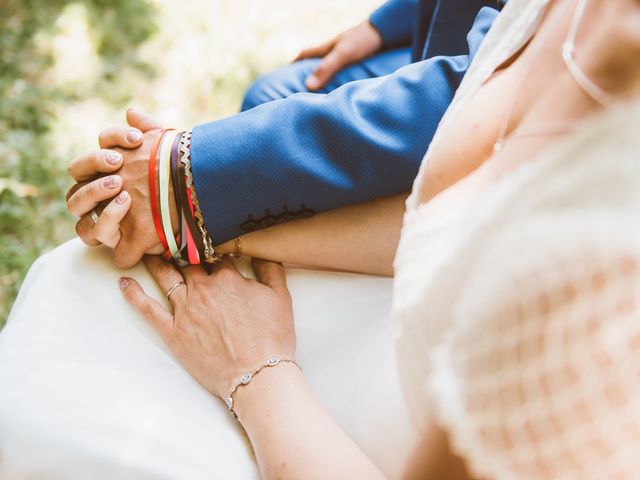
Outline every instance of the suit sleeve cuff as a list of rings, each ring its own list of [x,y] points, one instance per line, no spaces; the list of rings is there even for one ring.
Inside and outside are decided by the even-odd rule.
[[[382,38],[384,48],[396,48],[410,45],[412,41],[413,33],[417,20],[417,0],[390,0],[384,4],[371,14],[369,20],[371,24],[380,34]]]

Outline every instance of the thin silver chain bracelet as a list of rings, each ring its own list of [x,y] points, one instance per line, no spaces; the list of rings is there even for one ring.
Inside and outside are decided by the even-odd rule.
[[[270,367],[274,367],[282,363],[293,363],[302,371],[302,366],[297,361],[293,359],[270,358],[252,372],[244,375],[232,386],[229,395],[226,399],[226,403],[230,412],[236,420],[238,417],[234,409],[234,403],[233,396],[240,387],[248,385],[256,375],[264,369]]]

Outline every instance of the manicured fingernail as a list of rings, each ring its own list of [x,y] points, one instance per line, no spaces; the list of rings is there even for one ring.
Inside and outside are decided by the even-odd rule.
[[[120,182],[119,177],[115,176],[109,176],[104,178],[102,183],[103,183],[104,188],[109,189],[114,189],[118,187]]]
[[[128,193],[126,191],[122,191],[117,195],[115,199],[116,203],[120,204],[124,204],[127,200],[129,197]]]
[[[130,283],[128,279],[124,277],[121,277],[119,280],[119,286],[121,290],[125,290],[129,285]]]
[[[121,162],[122,158],[122,157],[119,153],[110,151],[106,153],[105,158],[106,162],[111,165],[117,165]]]
[[[143,135],[139,131],[135,130],[130,130],[127,134],[127,140],[131,143],[136,143],[140,141],[142,139]]]

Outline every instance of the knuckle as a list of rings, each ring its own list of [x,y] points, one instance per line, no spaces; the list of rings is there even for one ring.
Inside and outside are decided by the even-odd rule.
[[[155,318],[156,314],[155,309],[153,304],[148,301],[142,300],[141,299],[140,309],[141,313],[144,317],[152,319]]]
[[[102,225],[109,224],[117,223],[115,218],[117,218],[115,212],[110,207],[104,209],[100,215],[100,219],[101,221],[96,224],[97,229],[99,226],[102,231]]]
[[[84,222],[80,221],[76,223],[75,229],[76,233],[81,240],[86,244],[90,246],[95,245],[95,239],[91,232],[92,232],[90,228]]]

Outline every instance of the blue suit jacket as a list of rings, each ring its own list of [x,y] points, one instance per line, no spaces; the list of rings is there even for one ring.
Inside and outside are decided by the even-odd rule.
[[[429,59],[405,67],[386,77],[349,83],[327,95],[303,93],[262,105],[243,113],[195,127],[191,145],[192,166],[196,191],[207,227],[215,243],[219,244],[243,234],[289,220],[307,217],[342,206],[405,192],[410,189],[425,151],[472,58],[498,13],[495,0],[391,0],[372,16],[372,22],[380,31],[387,47],[414,40],[414,51],[421,50]],[[414,22],[418,12],[422,12],[418,24]]]

